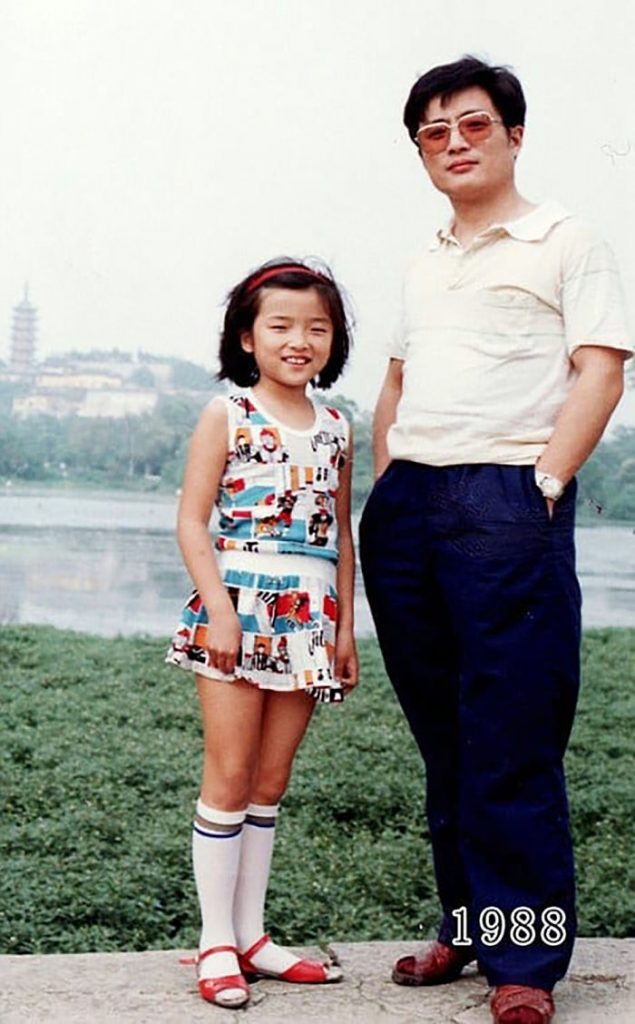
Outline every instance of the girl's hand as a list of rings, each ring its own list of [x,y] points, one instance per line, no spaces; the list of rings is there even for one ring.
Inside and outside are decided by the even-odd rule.
[[[334,668],[335,679],[340,682],[345,690],[349,690],[357,686],[359,674],[358,661],[354,638],[351,631],[340,630],[337,636],[335,649]]]
[[[206,646],[210,656],[211,665],[226,675],[233,675],[235,670],[242,632],[239,619],[233,607],[214,612],[210,617],[212,621],[208,629],[207,641]]]

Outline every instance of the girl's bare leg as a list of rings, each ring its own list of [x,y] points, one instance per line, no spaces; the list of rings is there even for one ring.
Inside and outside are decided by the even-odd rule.
[[[265,698],[259,756],[244,827],[237,887],[234,908],[234,922],[239,950],[245,951],[261,938],[264,932],[264,906],[273,850],[278,802],[284,793],[289,779],[295,754],[304,735],[315,706],[315,701],[304,692],[284,693],[268,691]],[[286,950],[269,942],[250,958],[254,967],[279,975],[298,962],[298,958]]]
[[[204,739],[203,774],[200,798],[197,803],[192,836],[192,857],[202,922],[199,952],[220,946],[236,946],[233,919],[233,905],[242,839],[242,828],[258,757],[264,702],[264,692],[245,682],[230,683],[197,676],[197,686],[201,710]],[[237,958],[233,952],[224,951],[209,955],[199,963],[199,978],[207,979],[239,974]],[[223,995],[232,997],[233,990]]]
[[[315,700],[304,691],[288,692],[265,691],[265,703],[263,713],[259,756],[249,798],[255,803],[273,804],[278,802],[286,790],[296,752],[304,736],[315,707]]]
[[[201,800],[208,805],[227,811],[244,809],[249,801],[259,756],[266,692],[243,680],[232,683],[196,676],[203,728],[204,748]]]

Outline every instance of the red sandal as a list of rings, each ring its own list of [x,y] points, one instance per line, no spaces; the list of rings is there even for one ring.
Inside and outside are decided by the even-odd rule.
[[[549,1024],[555,1012],[554,1002],[550,992],[537,988],[511,984],[496,987],[491,1000],[491,1008],[495,1024]]]
[[[306,984],[319,984],[339,982],[343,977],[341,969],[335,965],[322,963],[305,959],[301,959],[283,972],[276,972],[261,970],[252,963],[250,959],[271,940],[269,934],[265,934],[243,953],[238,952],[238,961],[242,972],[250,982],[262,977],[268,977],[293,983]]]
[[[246,981],[242,974],[238,974],[207,978],[198,978],[198,987],[201,997],[206,1001],[225,1008],[238,1008],[244,1006],[250,998],[250,992]],[[235,946],[227,945],[211,947],[198,954],[193,961],[197,968],[205,958],[215,953],[230,952],[239,955]],[[233,995],[223,995],[223,993],[229,993],[229,989],[234,991]]]

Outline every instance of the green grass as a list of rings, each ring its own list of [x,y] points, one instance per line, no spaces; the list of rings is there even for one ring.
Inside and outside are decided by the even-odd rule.
[[[78,952],[194,946],[197,938],[197,909],[190,868],[190,822],[199,779],[201,735],[191,676],[162,664],[163,642],[145,638],[103,639],[38,627],[0,628],[2,704],[0,746],[0,797],[4,811],[0,843],[0,952]],[[344,707],[320,708],[301,749],[280,820],[268,910],[268,925],[279,940],[291,943],[331,940],[398,939],[432,935],[439,914],[423,815],[423,774],[419,758],[384,673],[374,640],[361,642],[362,685]],[[581,935],[634,935],[635,905],[632,859],[635,837],[633,765],[635,630],[605,630],[584,634],[584,687],[568,760],[572,818],[577,856]]]

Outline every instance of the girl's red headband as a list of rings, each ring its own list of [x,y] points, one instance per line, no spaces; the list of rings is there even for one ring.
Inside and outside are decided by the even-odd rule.
[[[290,264],[286,265],[282,264],[268,268],[264,270],[250,281],[247,286],[246,294],[249,295],[264,283],[272,278],[281,274],[290,272],[303,274],[308,276],[323,283],[328,283],[328,279],[318,272],[311,269],[301,264]]]

